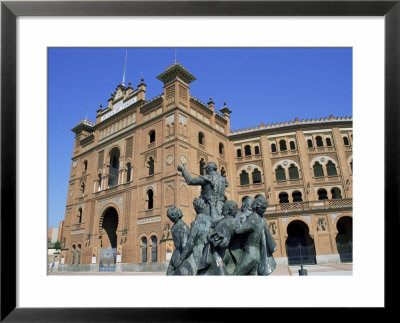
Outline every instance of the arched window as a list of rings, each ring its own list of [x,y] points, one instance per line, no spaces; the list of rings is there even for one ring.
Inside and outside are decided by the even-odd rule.
[[[331,191],[332,199],[340,199],[342,198],[340,189],[336,187],[332,188]]]
[[[201,132],[199,132],[198,137],[198,142],[199,144],[204,145],[204,134]]]
[[[294,202],[300,202],[304,201],[302,199],[302,193],[299,191],[294,191],[292,194],[293,203]]]
[[[78,244],[77,255],[77,264],[80,264],[81,256],[81,246],[82,245]]]
[[[280,151],[286,151],[287,149],[286,141],[285,140],[281,140],[279,141]]]
[[[128,161],[127,165],[126,182],[130,182],[131,180],[131,170],[132,168],[130,163]]]
[[[79,224],[82,223],[82,208],[79,208],[78,213],[78,222]]]
[[[271,146],[271,151],[273,152],[277,152],[276,144],[272,143]]]
[[[108,180],[108,187],[112,187],[118,185],[119,165],[119,161],[120,153],[119,149],[115,147],[111,150],[110,155],[109,175]]]
[[[149,142],[151,143],[155,142],[155,134],[156,136],[155,130],[151,130],[149,133]]]
[[[313,148],[313,143],[312,139],[308,139],[307,142],[308,148]]]
[[[289,170],[289,179],[293,180],[298,179],[299,179],[299,175],[298,168],[293,164],[291,164],[288,170]]]
[[[318,200],[323,200],[328,199],[327,191],[324,189],[322,188],[318,190]]]
[[[280,204],[289,203],[288,194],[285,192],[281,192],[279,195],[279,202]]]
[[[290,148],[291,150],[295,150],[296,149],[295,144],[295,142],[294,141],[290,141],[289,145],[290,143]]]
[[[351,171],[353,171],[353,161],[350,162]]]
[[[203,158],[201,158],[199,165],[199,169],[200,175],[204,175],[206,174],[205,169],[206,164]]]
[[[241,149],[237,149],[237,157],[240,158],[242,157],[242,153]]]
[[[142,244],[141,248],[142,254],[142,262],[147,262],[147,238],[145,237],[144,236],[141,240]]]
[[[102,175],[100,174],[98,174],[98,191],[102,190],[101,189],[102,181]]]
[[[252,172],[252,176],[253,182],[254,184],[259,183],[261,183],[262,179],[261,181],[261,173],[257,168]]]
[[[260,151],[259,146],[255,146],[254,148],[256,156],[257,155],[261,154],[260,153]]]
[[[223,166],[221,169],[221,175],[225,177],[226,177],[226,172]]]
[[[250,196],[244,196],[241,201],[243,205],[244,200]]]
[[[153,157],[150,157],[148,161],[149,176],[154,174],[154,161]]]
[[[286,181],[286,178],[285,169],[280,165],[276,168],[275,173],[277,182],[278,181]]]
[[[147,192],[147,208],[148,210],[153,209],[153,196],[154,194],[152,190],[150,188]]]
[[[244,147],[245,151],[245,156],[247,156],[251,155],[251,146],[249,145],[247,145]]]
[[[330,176],[337,176],[337,173],[336,166],[332,161],[328,161],[327,165],[326,163],[327,175]]]
[[[152,236],[151,239],[151,244],[152,242],[151,249],[151,261],[153,262],[157,262],[157,238],[156,236]]]
[[[84,196],[85,190],[85,183],[83,182],[82,181],[81,186],[82,196]]]
[[[249,176],[248,174],[244,169],[240,175],[240,185],[249,185]]]
[[[224,145],[221,143],[219,143],[219,154],[223,155],[224,153]]]
[[[348,137],[343,137],[344,145],[348,146],[349,144],[349,142]]]
[[[84,169],[86,172],[88,164],[87,160],[86,159],[84,162]]]
[[[313,167],[314,173],[314,177],[322,177],[324,176],[323,169],[322,165],[318,162],[315,162],[314,166]]]
[[[322,147],[323,145],[323,141],[321,136],[318,136],[315,138],[317,147]]]
[[[75,264],[76,247],[74,244],[72,247],[72,259],[71,264]]]
[[[330,138],[326,138],[326,146],[332,146],[331,139]]]

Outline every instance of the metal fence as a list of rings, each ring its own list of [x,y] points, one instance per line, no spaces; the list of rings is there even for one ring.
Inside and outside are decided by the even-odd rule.
[[[340,258],[340,261],[343,263],[348,262],[352,262],[353,260],[352,253],[353,255],[352,248],[352,241],[350,241],[343,243],[337,242],[337,247]]]
[[[286,247],[288,262],[289,265],[311,265],[316,264],[316,254],[314,245],[304,245],[298,242],[296,246],[296,244],[287,244]]]
[[[102,271],[115,271],[115,270],[116,248],[112,248],[110,245],[109,248],[105,249],[100,249],[100,253],[99,270]]]

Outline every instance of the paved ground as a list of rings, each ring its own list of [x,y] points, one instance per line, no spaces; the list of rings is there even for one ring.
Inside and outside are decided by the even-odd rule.
[[[332,275],[352,275],[352,263],[346,264],[338,263],[340,264],[334,264],[312,265],[303,265],[303,269],[307,270],[307,275],[311,276]],[[300,266],[278,266],[272,274],[273,275],[289,275],[298,276],[299,272]]]
[[[307,272],[308,276],[317,276],[326,275],[330,276],[343,275],[352,275],[352,264],[343,264],[339,263],[339,264],[308,265],[302,266]],[[140,275],[144,276],[155,275],[166,275],[162,272],[120,272],[116,273],[104,272],[49,272],[48,275]],[[278,266],[272,274],[272,276],[298,276],[299,272],[300,266]]]

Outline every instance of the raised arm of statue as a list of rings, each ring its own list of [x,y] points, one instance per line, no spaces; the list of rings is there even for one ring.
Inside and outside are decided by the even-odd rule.
[[[192,178],[183,165],[182,166],[178,166],[177,170],[182,173],[183,176],[185,180],[188,185],[204,185],[206,182],[204,178],[200,176],[201,177]]]

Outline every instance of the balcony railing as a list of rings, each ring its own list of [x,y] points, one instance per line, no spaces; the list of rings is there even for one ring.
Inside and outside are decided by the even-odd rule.
[[[267,208],[267,213],[269,213],[280,211],[301,210],[306,209],[322,208],[331,207],[352,207],[353,200],[351,199],[340,199],[326,200],[308,201],[300,202],[286,203],[271,205]]]
[[[313,177],[313,179],[316,183],[320,183],[336,181],[340,181],[340,177],[337,175],[335,176],[331,176],[317,177]]]
[[[294,150],[287,149],[289,150],[281,151],[271,152],[271,154],[273,158],[280,157],[284,157],[298,155],[298,150],[296,149],[292,149]]]
[[[278,181],[274,181],[275,185],[279,187],[281,186],[296,185],[298,185],[297,186],[302,184],[302,179],[288,179],[286,180]]]

